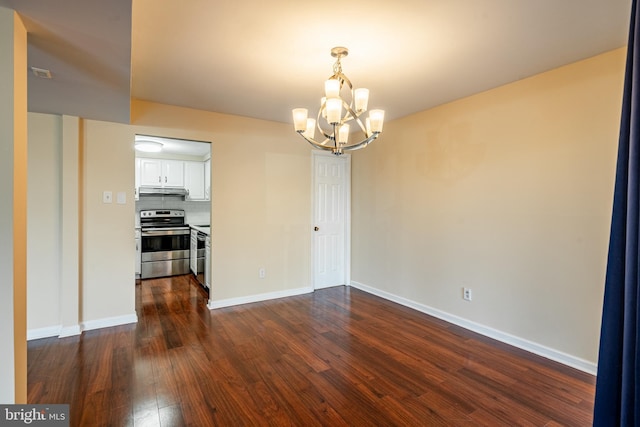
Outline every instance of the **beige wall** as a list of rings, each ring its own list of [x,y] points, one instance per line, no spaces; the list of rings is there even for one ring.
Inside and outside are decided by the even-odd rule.
[[[0,340],[2,344],[0,351],[0,403],[26,403],[26,272],[27,250],[26,246],[27,234],[26,224],[27,194],[27,95],[26,73],[27,63],[27,37],[25,28],[15,11],[0,7],[0,57],[4,59],[0,63],[0,194],[3,200],[0,204],[0,287]]]
[[[84,324],[110,319],[126,318],[135,315],[135,242],[134,238],[135,210],[133,189],[134,177],[134,164],[133,133],[128,125],[88,120],[84,120],[81,129],[81,143],[83,192],[81,246],[81,317]],[[113,203],[107,204],[103,203],[103,191],[112,191]],[[126,203],[121,205],[116,202],[118,192],[126,192]]]
[[[352,278],[356,282],[459,318],[594,363],[596,363],[620,112],[625,50],[617,50],[389,123],[381,139],[353,157],[353,221]],[[462,287],[472,287],[473,302],[462,301]]]

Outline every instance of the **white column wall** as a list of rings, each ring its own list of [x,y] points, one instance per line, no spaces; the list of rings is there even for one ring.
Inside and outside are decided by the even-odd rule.
[[[81,189],[81,164],[80,160],[81,150],[81,141],[80,137],[81,125],[81,119],[69,116],[62,116],[62,174],[61,198],[62,202],[61,241],[61,277],[60,300],[61,329],[60,336],[78,335],[81,331],[80,312],[81,291],[80,274],[80,259],[81,249],[80,245],[81,225],[80,217]]]
[[[28,113],[29,149],[28,161],[29,169],[28,177],[27,242],[27,312],[28,339],[59,334],[60,324],[60,261],[64,258],[60,248],[61,201],[60,196],[61,176],[61,120],[60,116],[46,114]]]

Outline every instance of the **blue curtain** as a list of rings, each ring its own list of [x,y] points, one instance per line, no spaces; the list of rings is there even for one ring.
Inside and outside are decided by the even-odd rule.
[[[640,426],[640,340],[638,334],[640,330],[640,278],[639,274],[640,186],[640,48],[635,40],[640,35],[639,20],[637,14],[637,1],[633,0],[632,6],[624,89],[612,218],[605,286],[599,353],[594,411],[594,426]]]

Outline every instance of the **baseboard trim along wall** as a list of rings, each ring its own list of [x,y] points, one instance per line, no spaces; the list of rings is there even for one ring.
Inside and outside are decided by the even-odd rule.
[[[137,314],[133,313],[133,314],[83,322],[79,325],[75,325],[64,327],[60,325],[42,328],[30,329],[27,332],[27,341],[38,339],[54,337],[62,338],[79,335],[84,331],[117,326],[126,324],[137,323],[138,319]]]
[[[134,323],[138,323],[138,318],[136,313],[127,315],[119,316],[82,322],[81,326],[83,331],[92,330]]]
[[[286,290],[253,295],[243,297],[233,298],[215,301],[209,300],[207,306],[210,310],[221,308],[250,303],[258,302],[281,298],[305,294],[313,292],[313,287],[302,287],[304,288],[290,289]]]
[[[73,326],[62,327],[58,336],[60,338],[68,337],[73,336],[79,335],[82,333],[82,329],[81,325],[71,325]]]
[[[62,329],[61,324],[56,326],[47,327],[41,328],[31,329],[27,331],[27,341],[38,339],[47,338],[56,336],[60,336]]]
[[[503,332],[468,320],[436,309],[425,305],[363,284],[355,281],[351,281],[351,286],[363,291],[416,310],[453,324],[477,333],[538,355],[596,376],[597,369],[597,365],[591,362],[515,336]]]

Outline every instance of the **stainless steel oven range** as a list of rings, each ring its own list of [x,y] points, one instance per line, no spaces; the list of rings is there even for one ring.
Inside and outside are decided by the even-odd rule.
[[[184,210],[140,210],[141,239],[141,279],[185,274],[189,273],[190,230],[186,224]]]

